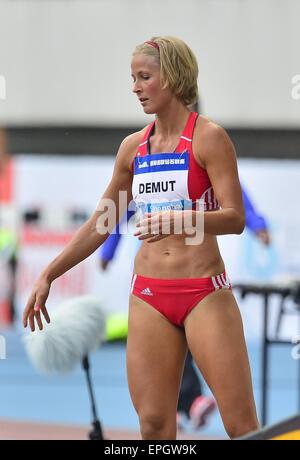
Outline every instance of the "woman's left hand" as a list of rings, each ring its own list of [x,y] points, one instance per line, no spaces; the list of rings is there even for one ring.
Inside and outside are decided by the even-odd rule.
[[[183,211],[163,211],[159,212],[145,213],[142,220],[138,222],[136,226],[137,230],[134,234],[134,236],[137,236],[139,240],[143,240],[148,239],[147,243],[156,242],[169,236],[173,234],[183,234],[182,228],[183,216]]]

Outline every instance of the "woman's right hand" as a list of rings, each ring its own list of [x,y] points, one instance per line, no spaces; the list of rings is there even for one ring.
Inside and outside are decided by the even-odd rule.
[[[30,296],[24,311],[23,316],[23,324],[24,328],[26,328],[29,320],[31,331],[35,331],[35,320],[40,330],[44,329],[40,313],[41,311],[47,323],[50,323],[50,318],[47,310],[45,305],[48,297],[51,285],[48,281],[39,279],[37,282]]]

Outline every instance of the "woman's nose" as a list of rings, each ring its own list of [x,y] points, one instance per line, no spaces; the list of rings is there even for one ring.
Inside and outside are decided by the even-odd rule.
[[[132,91],[135,93],[139,92],[140,90],[140,86],[137,82],[137,81],[133,83]]]

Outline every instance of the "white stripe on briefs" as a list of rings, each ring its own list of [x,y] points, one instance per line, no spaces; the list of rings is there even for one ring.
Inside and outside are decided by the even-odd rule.
[[[220,275],[217,275],[217,280],[219,283],[222,289],[223,286],[224,288],[224,284],[222,279]]]
[[[131,289],[130,293],[132,293],[134,288],[134,286],[137,276],[137,275],[136,273],[133,277],[131,287]]]
[[[215,276],[212,276],[211,278],[214,286],[216,290],[220,288],[216,281]]]
[[[227,282],[225,277],[224,274],[222,274],[220,275],[225,286],[227,285]]]
[[[230,280],[226,272],[226,282],[229,287],[230,287]]]
[[[229,288],[230,286],[230,282],[228,277],[227,274],[219,274],[221,275],[212,276],[211,278],[215,289]]]

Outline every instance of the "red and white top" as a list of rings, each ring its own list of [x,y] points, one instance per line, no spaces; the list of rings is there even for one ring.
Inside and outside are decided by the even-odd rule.
[[[155,121],[148,125],[142,141],[134,158],[133,163],[133,175],[132,194],[138,211],[143,212],[152,212],[170,210],[197,209],[197,203],[202,205],[205,211],[214,210],[219,208],[209,177],[205,169],[198,164],[194,156],[192,148],[192,142],[194,129],[198,115],[196,112],[191,112],[177,147],[173,152],[150,153],[150,144],[149,139],[155,128]]]

